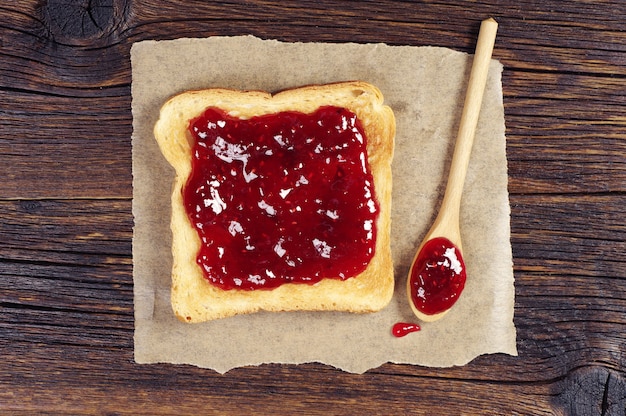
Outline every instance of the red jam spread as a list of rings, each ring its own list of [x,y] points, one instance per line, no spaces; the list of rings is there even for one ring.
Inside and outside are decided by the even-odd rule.
[[[399,338],[407,335],[410,333],[420,331],[421,327],[417,324],[404,322],[399,322],[394,324],[392,328],[392,332],[394,336]]]
[[[460,250],[446,238],[439,237],[428,241],[421,249],[410,273],[410,284],[411,298],[417,310],[427,315],[437,314],[450,308],[456,302],[464,287],[466,279],[465,265]]]
[[[215,108],[209,108],[200,116],[190,122],[190,130],[195,140],[192,150],[192,171],[183,192],[185,209],[202,242],[197,261],[209,281],[223,289],[271,289],[288,282],[313,284],[325,278],[347,279],[363,272],[374,254],[377,229],[375,225],[379,210],[368,161],[365,134],[355,114],[343,108],[322,107],[312,114],[284,112],[241,120]]]

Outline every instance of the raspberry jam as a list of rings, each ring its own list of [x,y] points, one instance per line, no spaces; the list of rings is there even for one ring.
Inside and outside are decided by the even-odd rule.
[[[413,332],[421,331],[421,327],[417,324],[404,322],[399,322],[394,324],[392,328],[392,333],[395,337],[400,338],[405,336]]]
[[[313,113],[282,112],[243,120],[229,115],[218,109],[209,108],[200,116],[190,122],[190,131],[195,141],[192,150],[192,170],[183,192],[185,209],[202,242],[197,261],[209,281],[223,289],[271,289],[288,282],[313,284],[325,278],[347,279],[361,273],[374,255],[379,207],[375,194],[367,154],[365,134],[355,114],[343,108],[322,107]]]
[[[427,315],[431,315],[442,312],[450,308],[458,299],[464,287],[466,279],[465,265],[459,249],[446,238],[439,237],[426,242],[420,251],[410,273],[410,289],[411,299],[417,309]]]

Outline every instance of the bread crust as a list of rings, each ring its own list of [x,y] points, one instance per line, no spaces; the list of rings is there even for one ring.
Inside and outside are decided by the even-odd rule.
[[[185,322],[199,322],[259,311],[329,310],[359,313],[378,311],[385,307],[393,297],[394,279],[390,243],[391,207],[391,164],[393,156],[395,133],[395,119],[391,108],[383,104],[382,92],[367,82],[356,81],[330,84],[306,86],[282,91],[274,94],[258,91],[241,91],[219,88],[184,92],[171,98],[162,106],[159,119],[155,125],[154,134],[163,155],[176,171],[171,198],[172,253],[173,257],[171,299],[173,311],[179,319]],[[328,105],[346,108],[358,116],[367,138],[367,150],[370,168],[374,179],[374,187],[380,210],[377,222],[377,235],[375,253],[366,269],[360,274],[347,280],[325,279],[313,285],[298,283],[287,283],[270,290],[223,290],[207,281],[196,261],[201,242],[187,215],[183,203],[182,189],[191,172],[191,151],[193,139],[188,131],[189,121],[198,116],[208,107],[218,107],[233,116],[245,119],[260,115],[288,111],[299,111],[307,114]]]

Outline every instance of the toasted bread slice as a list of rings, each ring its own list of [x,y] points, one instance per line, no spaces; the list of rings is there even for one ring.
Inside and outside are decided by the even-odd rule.
[[[163,105],[154,130],[155,137],[164,156],[176,171],[171,200],[172,253],[173,257],[171,300],[173,309],[178,318],[186,322],[199,322],[263,310],[269,311],[320,310],[362,313],[382,310],[389,302],[394,292],[394,276],[390,245],[391,199],[391,164],[393,155],[395,131],[395,120],[392,110],[383,103],[383,95],[376,87],[364,82],[345,82],[333,84],[308,86],[283,91],[273,94],[256,91],[238,91],[226,89],[211,89],[185,92],[173,97]],[[219,108],[230,115],[243,119],[286,111],[294,111],[309,114],[323,106],[334,106],[347,109],[357,115],[366,136],[369,166],[374,180],[374,188],[379,207],[374,255],[363,272],[346,280],[326,278],[315,284],[287,283],[270,290],[221,289],[208,281],[196,261],[201,242],[197,232],[190,221],[183,204],[183,189],[191,172],[191,151],[194,139],[188,130],[190,121],[204,112],[207,107]]]

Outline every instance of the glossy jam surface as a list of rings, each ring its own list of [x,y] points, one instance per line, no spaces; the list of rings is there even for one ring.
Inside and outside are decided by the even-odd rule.
[[[190,123],[190,131],[196,140],[192,150],[192,172],[183,191],[185,208],[202,241],[197,260],[207,279],[223,289],[270,289],[287,282],[314,283],[324,278],[348,279],[362,272],[374,255],[379,207],[374,192],[373,181],[368,162],[365,136],[356,116],[348,110],[334,107],[323,107],[310,114],[286,112],[244,120],[230,116],[217,109],[211,108]]]
[[[411,298],[416,308],[424,314],[431,315],[442,312],[450,308],[458,299],[464,287],[466,279],[465,265],[459,249],[446,238],[435,238],[430,240],[422,247],[410,274],[410,284]]]
[[[404,322],[397,322],[392,328],[392,334],[396,337],[400,338],[414,332],[420,331],[421,327],[417,324]]]

